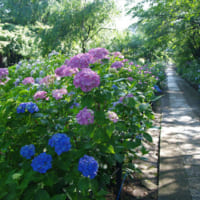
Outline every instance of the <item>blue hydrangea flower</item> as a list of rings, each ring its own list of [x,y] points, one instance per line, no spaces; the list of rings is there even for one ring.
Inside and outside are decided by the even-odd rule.
[[[154,85],[155,90],[160,93],[161,92],[163,91],[158,87],[160,86]]]
[[[26,103],[21,103],[17,108],[17,113],[24,113],[26,109]]]
[[[35,112],[38,112],[39,110],[38,106],[34,103],[33,102],[30,102],[26,103],[26,108],[31,114]]]
[[[99,165],[98,167],[98,163],[93,157],[86,155],[85,154],[82,158],[81,157],[79,161],[78,170],[84,175],[82,176],[89,177],[91,179],[93,179],[97,174],[98,169]]]
[[[73,109],[75,107],[79,107],[80,105],[80,104],[76,102],[71,105],[73,106],[70,106],[70,109]]]
[[[35,103],[31,102],[26,102],[28,103],[21,103],[17,108],[17,113],[25,113],[26,110],[32,114],[32,113],[40,111],[39,110],[39,109],[37,105]]]
[[[31,165],[34,171],[36,171],[40,173],[46,173],[46,171],[52,167],[51,162],[52,160],[52,156],[48,154],[47,155],[45,151],[44,153],[39,154],[38,156],[33,159]]]
[[[114,85],[112,85],[112,88],[117,90],[118,88],[118,86]]]
[[[35,153],[35,146],[32,144],[28,145],[26,145],[22,147],[21,146],[20,155],[21,155],[25,158],[27,159],[31,159],[31,158]]]
[[[65,134],[60,133],[56,133],[58,134],[55,134],[50,138],[48,143],[50,146],[55,148],[55,152],[59,155],[60,155],[64,152],[66,152],[70,150],[71,148],[70,138]]]

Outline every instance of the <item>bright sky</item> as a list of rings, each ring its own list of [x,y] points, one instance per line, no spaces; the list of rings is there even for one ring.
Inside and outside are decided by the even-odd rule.
[[[122,11],[122,12],[121,16],[117,17],[116,18],[115,25],[118,30],[123,30],[129,27],[129,26],[137,21],[137,19],[133,19],[130,15],[128,17],[126,14],[125,3],[126,5],[126,0],[115,0],[117,3],[118,8]],[[132,7],[137,4],[137,3],[141,1],[142,0],[135,0],[134,4],[133,2],[130,7]],[[149,7],[147,3],[144,4],[144,9],[147,9]]]

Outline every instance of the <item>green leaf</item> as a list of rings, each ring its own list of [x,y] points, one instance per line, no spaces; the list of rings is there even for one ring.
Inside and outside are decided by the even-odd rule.
[[[152,142],[153,141],[151,135],[147,133],[143,133],[143,136],[147,141]]]
[[[50,197],[47,191],[45,190],[40,190],[35,194],[34,199],[37,200],[50,200]]]
[[[122,78],[118,79],[113,81],[114,82],[120,82],[126,80],[126,78]]]
[[[115,154],[115,151],[113,146],[112,145],[108,145],[106,151],[108,153]]]
[[[139,109],[140,111],[144,111],[148,109],[149,108],[149,104],[145,103],[141,103],[143,104],[140,104]]]
[[[68,195],[62,194],[56,194],[58,195],[54,195],[51,199],[52,200],[66,200],[66,196]]]

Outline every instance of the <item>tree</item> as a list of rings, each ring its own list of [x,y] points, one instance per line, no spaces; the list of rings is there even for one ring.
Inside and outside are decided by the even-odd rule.
[[[146,40],[146,47],[152,52],[164,51],[168,48],[172,49],[176,54],[180,54],[180,47],[185,49],[187,53],[187,58],[191,57],[194,59],[200,58],[200,17],[199,13],[200,5],[199,1],[195,0],[183,0],[185,1],[177,0],[149,0],[150,7],[146,11],[141,4],[148,1],[144,1],[140,3],[135,7],[130,9],[129,11],[134,17],[138,17],[139,21],[133,26],[136,26],[138,31],[142,32],[145,36]]]
[[[100,33],[101,30],[106,29],[105,23],[109,21],[114,11],[114,2],[110,0],[109,1],[105,0],[86,1],[74,0],[73,1],[69,0],[63,0],[58,3],[50,8],[49,14],[49,18],[48,22],[49,28],[42,30],[41,40],[42,38],[41,46],[43,46],[44,54],[57,47],[62,48],[63,45],[65,50],[66,45],[71,50],[73,43],[78,44],[81,48],[82,52],[86,52],[88,42],[92,40],[96,35]],[[60,46],[59,44],[64,44]]]

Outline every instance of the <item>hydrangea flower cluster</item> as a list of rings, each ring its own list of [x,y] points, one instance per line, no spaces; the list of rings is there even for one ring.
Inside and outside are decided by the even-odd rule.
[[[67,90],[64,88],[60,89],[57,89],[52,91],[52,96],[57,100],[61,99],[63,96],[63,95],[67,94]]]
[[[90,91],[94,88],[99,86],[100,82],[100,78],[98,74],[90,69],[91,68],[85,68],[77,74],[76,75],[73,82],[74,82],[74,84],[76,88],[80,87],[82,91],[86,92]]]
[[[73,68],[69,66],[65,65],[62,65],[62,66],[58,68],[55,70],[55,74],[61,77],[73,76],[71,75],[75,74],[79,72],[78,68]]]
[[[79,162],[78,169],[83,175],[84,176],[89,178],[92,179],[97,175],[98,168],[99,166],[98,167],[98,163],[93,157],[86,155],[85,155],[81,158],[80,158]]]
[[[93,123],[94,121],[94,112],[92,110],[85,108],[80,111],[79,112],[76,116],[77,122],[81,125],[88,125]]]
[[[32,102],[29,102],[25,103],[21,103],[17,108],[17,113],[25,113],[27,111],[31,113],[31,114],[35,112],[38,112],[39,110],[38,106],[34,103]]]
[[[46,97],[47,93],[46,91],[39,91],[35,93],[34,96],[34,100],[41,99],[45,99],[47,96]]]
[[[48,145],[50,145],[50,146],[55,148],[55,153],[56,151],[57,155],[61,155],[64,152],[68,152],[71,148],[70,138],[65,134],[59,133],[55,134],[49,139]]]
[[[158,85],[154,85],[155,90],[160,93],[163,91],[159,88],[159,86]]]
[[[89,66],[89,64],[93,63],[93,56],[91,54],[87,53],[80,53],[82,54],[78,54],[71,58],[68,63],[67,66],[69,67],[82,69],[84,68],[88,68]]]
[[[27,77],[21,82],[25,85],[30,84],[34,84],[35,82],[33,77]]]
[[[27,159],[31,159],[32,155],[33,157],[35,153],[35,146],[32,144],[28,145],[26,145],[22,147],[21,146],[20,155],[21,155],[25,158]]]
[[[127,80],[131,82],[133,81],[133,78],[132,77],[128,77]]]
[[[108,111],[107,114],[107,118],[108,116],[109,120],[114,122],[114,123],[118,122],[119,118],[117,114],[116,113],[112,111]]]
[[[45,77],[39,81],[39,84],[42,85],[46,85],[47,86],[54,83],[56,77],[52,75],[49,75]]]
[[[52,159],[52,156],[48,154],[45,153],[47,152],[43,152],[33,159],[31,165],[34,171],[36,171],[40,173],[46,173],[46,171],[52,167],[51,163]]]
[[[6,75],[7,77],[9,73],[7,68],[0,68],[0,79],[2,79],[6,78]]]
[[[122,52],[114,52],[112,54],[114,57],[123,58],[125,57],[120,53]]]
[[[117,68],[115,69],[123,67],[124,65],[121,61],[118,61],[114,62],[111,66],[111,68]]]
[[[93,60],[94,62],[98,61],[98,60],[106,58],[106,57],[109,53],[109,51],[107,49],[103,48],[96,48],[89,50],[88,54],[89,53],[91,56],[92,54]]]

